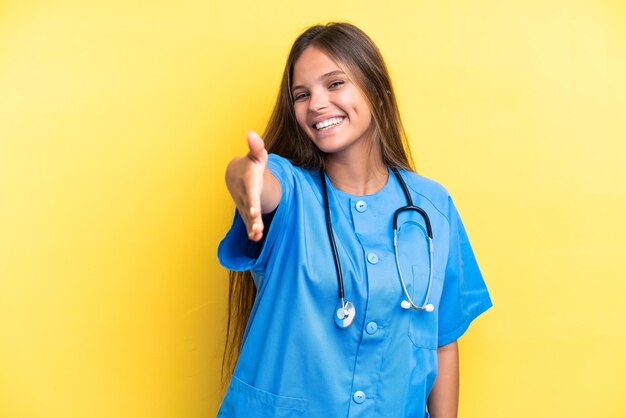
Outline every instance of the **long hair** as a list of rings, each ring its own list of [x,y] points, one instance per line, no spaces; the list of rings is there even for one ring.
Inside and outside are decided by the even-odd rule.
[[[269,153],[274,153],[286,158],[295,165],[310,169],[320,169],[324,163],[324,155],[307,136],[298,124],[295,115],[291,90],[294,65],[306,48],[313,46],[321,50],[337,63],[363,93],[369,104],[371,110],[374,130],[374,145],[379,147],[385,165],[413,171],[413,164],[406,135],[401,120],[394,91],[386,65],[378,48],[365,33],[350,23],[330,23],[325,25],[316,25],[309,28],[298,37],[291,48],[283,74],[278,97],[268,124],[263,135],[266,148]],[[226,381],[233,372],[243,340],[245,329],[256,295],[256,289],[249,271],[243,272],[235,272],[231,271],[229,275],[229,305],[226,342],[222,364],[222,378]]]

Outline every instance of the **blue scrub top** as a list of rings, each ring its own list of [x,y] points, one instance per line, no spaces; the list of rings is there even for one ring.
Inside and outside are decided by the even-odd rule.
[[[434,312],[401,309],[404,297],[394,255],[392,224],[394,211],[407,203],[400,184],[391,171],[385,186],[373,195],[355,196],[336,189],[328,182],[330,212],[344,279],[345,296],[357,309],[353,325],[343,330],[336,326],[334,318],[338,297],[337,278],[326,227],[319,172],[294,166],[285,158],[270,154],[268,167],[281,183],[282,197],[258,257],[250,258],[245,226],[238,214],[218,249],[218,257],[224,267],[238,271],[251,270],[257,289],[257,295],[247,327],[239,359],[218,416],[231,418],[328,417],[428,417],[426,403],[437,372],[437,347],[453,342],[463,334],[473,319],[493,306],[459,215],[447,191],[439,184],[412,172],[400,171],[415,204],[427,212],[432,226],[434,250],[434,275],[430,299]],[[400,261],[407,288],[416,304],[422,304],[428,287],[429,259],[424,219],[414,211],[400,215],[398,226]]]

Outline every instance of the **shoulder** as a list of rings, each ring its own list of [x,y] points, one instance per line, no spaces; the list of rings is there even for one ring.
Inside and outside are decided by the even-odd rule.
[[[399,170],[400,173],[405,181],[411,192],[431,202],[430,203],[438,210],[447,217],[452,201],[450,194],[446,188],[440,183],[432,179],[411,171]]]
[[[268,166],[271,170],[272,168],[286,172],[304,174],[310,171],[303,168],[295,165],[288,159],[284,157],[274,153],[270,153],[268,156]]]
[[[284,188],[290,189],[299,188],[304,184],[310,183],[318,174],[316,170],[311,170],[295,165],[288,159],[279,155],[272,153],[268,155],[268,162],[267,166],[270,171],[279,181]]]
[[[287,164],[293,166],[290,161],[286,158],[274,153],[269,153],[268,156],[270,162],[273,162],[277,164]]]
[[[271,168],[279,169],[283,171],[292,171],[294,167],[292,163],[287,159],[279,155],[272,153],[268,154],[268,168],[273,169]]]

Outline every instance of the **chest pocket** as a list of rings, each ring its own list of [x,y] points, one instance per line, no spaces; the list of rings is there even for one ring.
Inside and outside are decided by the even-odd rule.
[[[231,380],[229,388],[217,416],[219,418],[246,418],[253,416],[256,418],[293,418],[303,416],[308,402],[307,399],[279,396],[252,386],[233,376]]]

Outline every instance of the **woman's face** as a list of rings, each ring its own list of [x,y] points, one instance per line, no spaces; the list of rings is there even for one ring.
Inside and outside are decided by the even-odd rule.
[[[370,107],[365,97],[359,88],[351,82],[347,75],[332,59],[318,48],[310,46],[305,49],[294,65],[293,73],[292,96],[297,121],[299,125],[320,150],[330,155],[343,155],[361,158],[369,152],[366,145],[372,138],[372,119]]]

